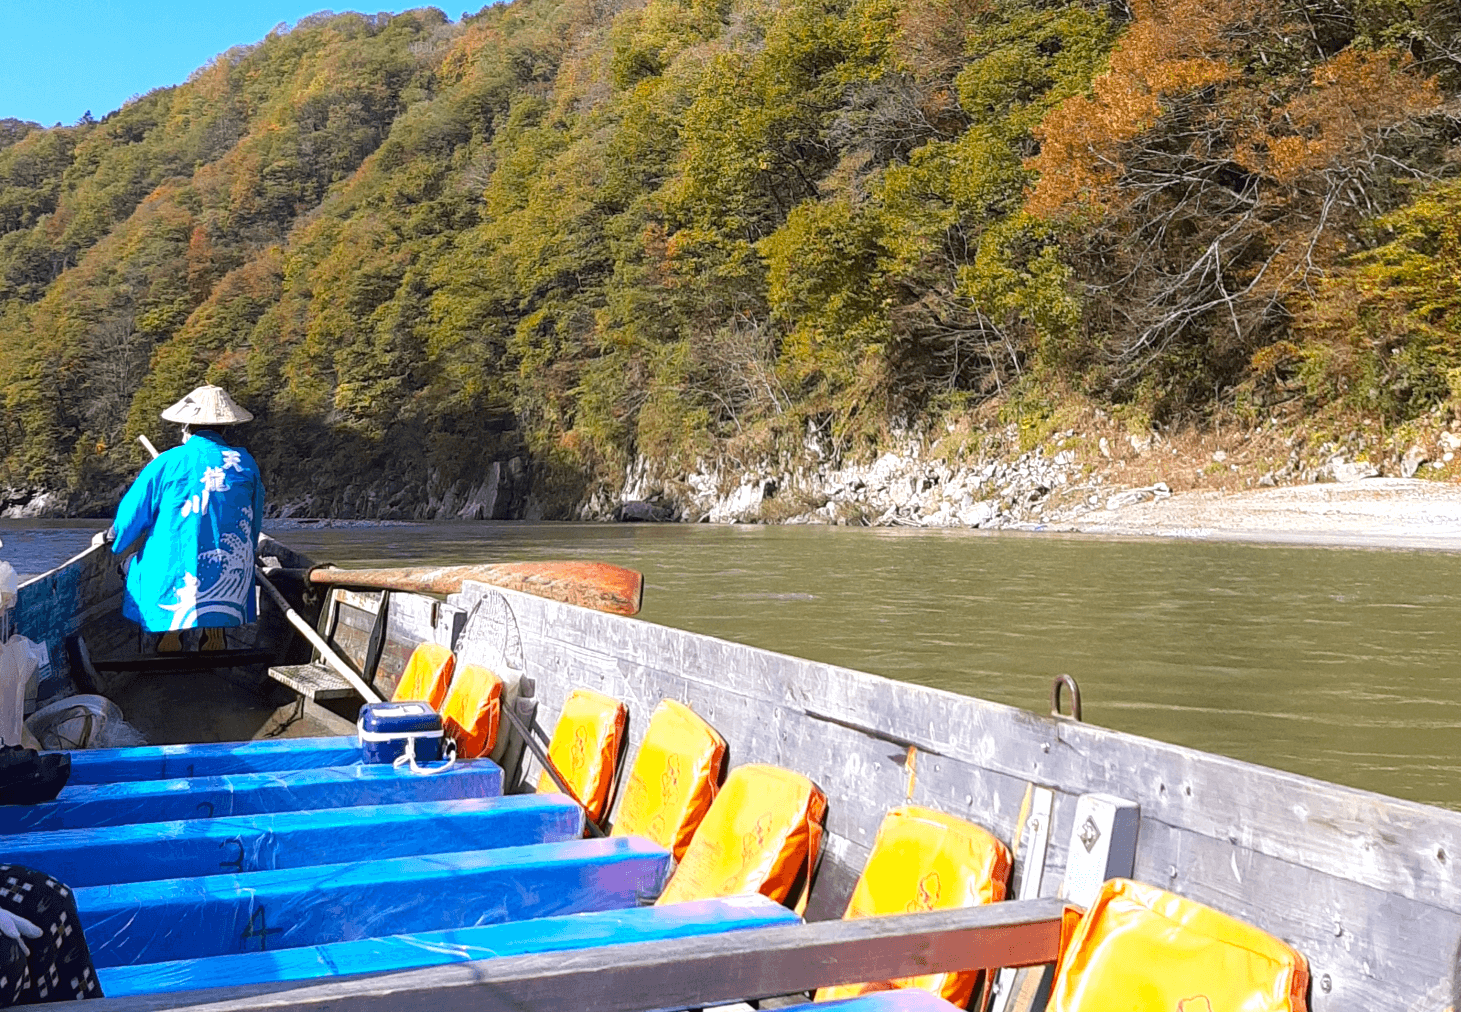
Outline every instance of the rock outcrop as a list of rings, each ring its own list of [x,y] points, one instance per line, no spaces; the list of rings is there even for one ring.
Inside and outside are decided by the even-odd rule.
[[[737,469],[703,464],[692,474],[665,478],[643,457],[628,468],[618,502],[601,493],[585,503],[578,514],[584,520],[624,519],[626,507],[650,504],[663,513],[678,512],[682,520],[716,523],[764,523],[976,528],[1035,527],[1107,506],[1109,490],[1099,476],[1090,476],[1073,450],[1061,448],[1069,434],[1056,435],[1053,454],[1041,446],[1008,459],[955,462],[930,454],[918,439],[909,439],[903,452],[888,452],[867,463],[834,464],[818,453],[790,465],[764,460],[757,468]],[[1125,492],[1130,501],[1170,494],[1165,485]]]

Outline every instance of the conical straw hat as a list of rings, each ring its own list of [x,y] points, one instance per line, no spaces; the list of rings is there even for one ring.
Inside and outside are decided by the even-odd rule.
[[[195,426],[240,424],[251,420],[254,416],[235,402],[225,390],[217,386],[205,385],[197,388],[161,413],[161,418],[166,421]]]

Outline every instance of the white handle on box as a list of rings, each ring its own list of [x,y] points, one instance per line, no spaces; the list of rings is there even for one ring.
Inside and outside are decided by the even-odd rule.
[[[411,736],[407,738],[405,752],[394,760],[393,767],[398,768],[409,764],[411,772],[418,775],[432,775],[444,772],[452,768],[456,760],[456,742],[447,736],[443,744],[443,748],[448,754],[446,759],[442,765],[434,767],[425,767],[417,764],[415,752],[415,736]]]

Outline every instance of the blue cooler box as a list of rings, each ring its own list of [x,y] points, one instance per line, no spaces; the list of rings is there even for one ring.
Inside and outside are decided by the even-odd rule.
[[[391,764],[406,753],[407,741],[413,741],[417,763],[438,762],[442,756],[443,733],[441,717],[428,703],[419,701],[367,703],[361,707],[357,724],[363,762]]]

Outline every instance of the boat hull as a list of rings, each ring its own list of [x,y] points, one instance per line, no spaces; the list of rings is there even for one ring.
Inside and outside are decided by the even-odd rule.
[[[482,663],[518,686],[519,697],[536,704],[538,724],[552,728],[570,691],[583,687],[621,699],[630,706],[630,755],[638,748],[648,715],[663,697],[689,704],[728,740],[730,764],[771,763],[806,774],[824,790],[829,800],[826,845],[807,911],[809,921],[839,919],[884,813],[902,803],[926,805],[980,824],[1008,843],[1018,840],[1037,792],[1049,791],[1053,802],[1043,867],[1032,879],[1028,854],[1018,853],[1011,893],[1055,898],[1085,828],[1076,825],[1081,796],[1099,792],[1139,806],[1133,877],[1215,907],[1283,939],[1309,959],[1313,1011],[1439,1012],[1449,1004],[1454,949],[1461,932],[1461,814],[1349,788],[1069,720],[469,582],[447,599],[400,593],[391,598],[382,672],[394,672],[417,643],[429,640],[454,646],[463,661]],[[68,635],[108,629],[121,588],[95,550],[23,587],[17,629],[63,654]],[[505,763],[508,792],[537,783],[539,769],[531,760]],[[277,613],[266,609],[257,642],[284,643]],[[359,664],[369,638],[362,623],[344,652]],[[280,546],[274,550],[289,567],[310,562]],[[363,599],[353,620],[375,613]]]

